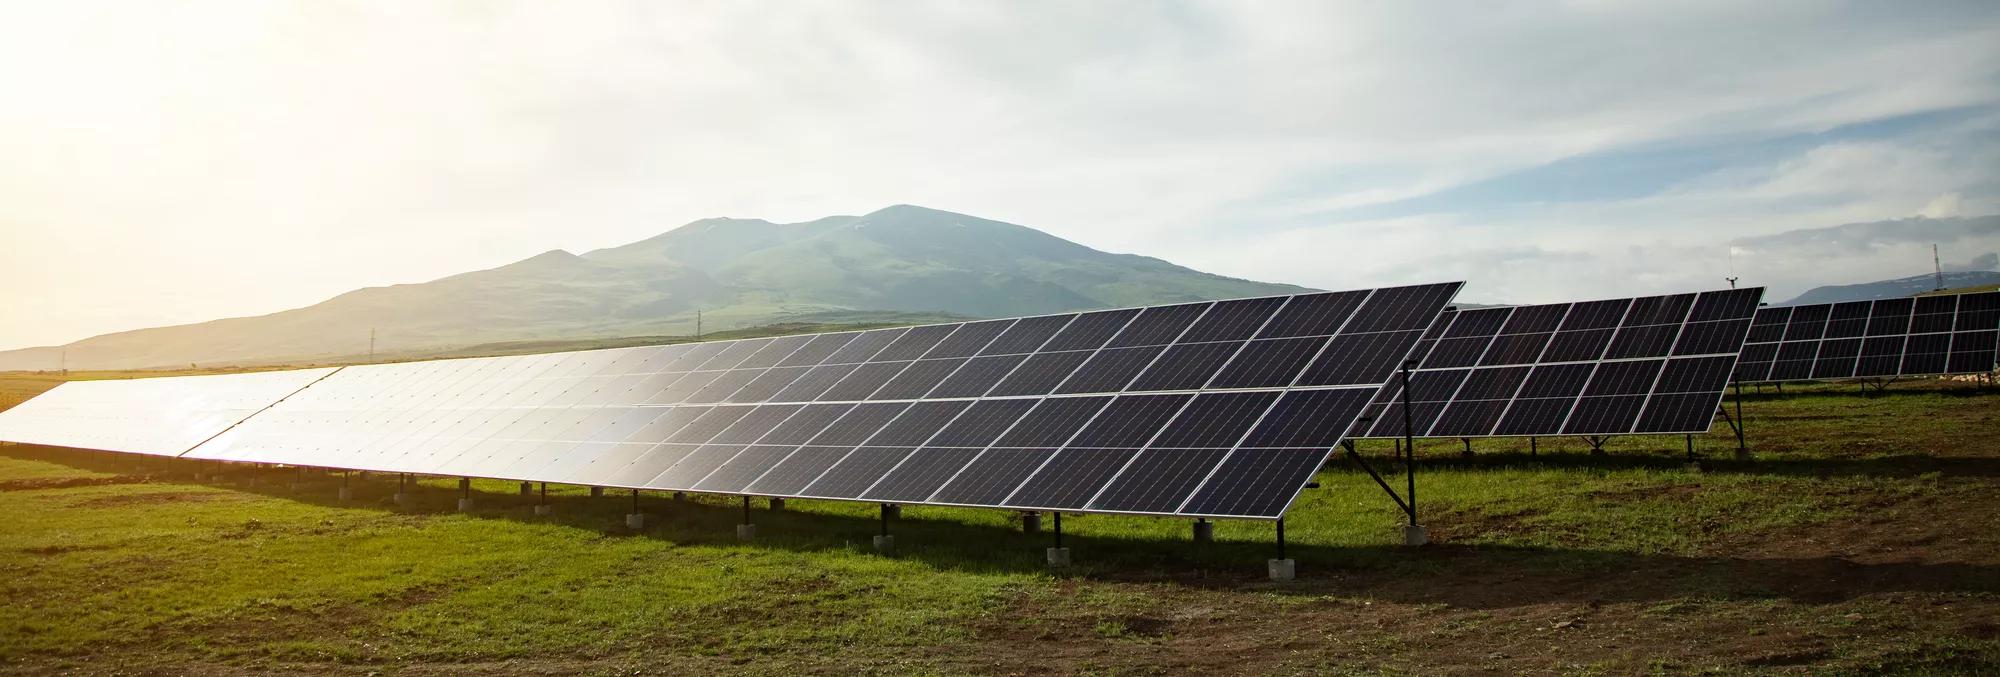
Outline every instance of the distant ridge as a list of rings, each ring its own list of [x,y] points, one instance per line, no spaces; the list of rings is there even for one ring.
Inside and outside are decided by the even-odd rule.
[[[65,358],[72,369],[122,369],[355,360],[368,354],[370,329],[377,334],[377,355],[455,355],[473,346],[543,342],[570,345],[631,337],[693,335],[698,310],[706,333],[780,323],[901,324],[964,317],[1001,317],[1196,300],[1295,293],[1304,288],[1207,274],[1149,257],[1099,251],[1023,226],[911,205],[897,205],[860,216],[833,216],[791,225],[753,219],[705,218],[628,245],[577,254],[555,249],[508,265],[417,283],[358,289],[311,306],[267,315],[107,334],[62,346],[0,352],[0,370],[55,369]]]
[[[1934,273],[1916,276],[1849,285],[1834,285],[1815,287],[1792,299],[1771,305],[1788,306],[1905,297],[1931,291],[1937,288],[1937,279]],[[2000,272],[1988,271],[1959,271],[1944,273],[1944,287],[1948,289],[1985,285],[2000,284]]]

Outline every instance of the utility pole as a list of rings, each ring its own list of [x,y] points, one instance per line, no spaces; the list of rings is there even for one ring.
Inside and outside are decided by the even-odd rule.
[[[63,350],[61,353],[60,364],[60,371],[63,375],[67,376],[67,350]]]
[[[1945,284],[1941,268],[1941,263],[1938,252],[1938,245],[1933,243],[1933,251],[1935,282],[1935,290],[1941,290],[1945,289]]]
[[[697,308],[697,319],[695,331],[695,339],[699,341],[703,333],[702,328],[702,309]]]
[[[1730,276],[1725,278],[1729,284],[1731,290],[1738,288],[1737,287],[1737,283],[1739,278],[1735,276]]]
[[[376,329],[371,327],[369,340],[368,359],[370,363],[374,362],[376,349]]]

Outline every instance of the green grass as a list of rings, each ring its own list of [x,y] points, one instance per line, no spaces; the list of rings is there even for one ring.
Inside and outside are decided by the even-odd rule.
[[[1461,458],[1457,439],[1422,442],[1418,505],[1438,544],[1419,550],[1398,546],[1401,512],[1355,465],[1336,460],[1290,511],[1286,531],[1303,580],[1283,586],[1262,579],[1263,559],[1274,555],[1269,522],[1222,521],[1213,546],[1190,545],[1186,520],[1093,515],[1063,520],[1076,568],[1052,574],[1041,565],[1049,534],[1021,534],[1011,513],[906,506],[893,557],[872,552],[868,538],[880,528],[873,505],[795,500],[781,513],[756,504],[757,542],[734,540],[742,505],[724,497],[643,497],[649,528],[633,533],[621,525],[630,497],[590,498],[582,487],[551,487],[554,516],[536,518],[513,482],[475,481],[476,511],[454,513],[455,482],[426,480],[408,507],[391,504],[394,478],[355,479],[356,501],[335,501],[339,477],[313,473],[294,491],[292,469],[233,469],[226,484],[192,483],[193,463],[11,446],[0,455],[0,669],[185,671],[788,672],[1428,672],[1481,669],[1610,673],[1807,668],[1832,671],[1987,672],[2000,665],[2000,541],[1981,528],[1996,505],[2000,397],[1927,382],[1868,399],[1835,387],[1788,388],[1787,398],[1753,398],[1746,407],[1756,461],[1731,461],[1728,430],[1698,438],[1703,467],[1687,468],[1680,437],[1617,438],[1597,457],[1577,441],[1544,439],[1531,457],[1523,440],[1475,440],[1475,457]],[[1362,444],[1370,465],[1393,473],[1389,442]]]

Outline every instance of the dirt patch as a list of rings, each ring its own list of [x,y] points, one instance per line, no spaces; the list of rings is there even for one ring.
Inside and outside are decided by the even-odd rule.
[[[1930,493],[1907,496],[1870,495],[1858,501],[1854,516],[1803,529],[1735,537],[1719,542],[1708,550],[1713,553],[1760,559],[1834,559],[1863,564],[1966,564],[1990,567],[2000,566],[2000,536],[1990,529],[1990,496],[1995,484],[1980,480],[1946,480]]]
[[[1440,542],[1466,541],[1483,538],[1490,539],[1499,539],[1518,534],[1527,533],[1535,529],[1527,523],[1540,512],[1536,511],[1524,511],[1502,514],[1490,514],[1475,510],[1441,511],[1427,520],[1433,539]]]
[[[1606,554],[1603,563],[1569,559],[1531,549],[1441,543],[1411,554],[1409,565],[1426,573],[1301,567],[1302,579],[1288,586],[1272,586],[1254,577],[1137,579],[1130,577],[1073,579],[1049,594],[1019,594],[977,623],[967,650],[941,657],[943,670],[990,674],[1052,674],[1097,672],[1255,674],[1365,665],[1390,672],[1533,674],[1588,672],[1591,665],[1650,666],[1669,672],[1771,670],[1906,663],[1961,672],[1987,672],[1993,659],[1978,648],[1933,647],[1914,657],[1895,653],[1919,637],[1990,640],[2000,629],[2000,545],[1978,530],[1989,513],[1991,481],[1971,480],[1927,495],[1869,497],[1860,518],[1722,540],[1694,556]],[[1144,589],[1143,606],[1109,613],[1080,603],[1092,588]],[[1478,534],[1511,527],[1527,515],[1489,516],[1458,512],[1450,525]],[[1625,501],[1696,490],[1686,487],[1652,492],[1609,492]]]
[[[148,481],[145,477],[128,475],[115,475],[113,476],[88,477],[34,478],[0,480],[0,491],[23,491],[80,487],[143,483]]]

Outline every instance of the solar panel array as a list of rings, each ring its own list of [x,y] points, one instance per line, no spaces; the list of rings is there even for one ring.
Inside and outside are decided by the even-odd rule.
[[[1445,311],[1413,352],[1417,363],[1410,376],[1409,430],[1414,437],[1464,437],[1692,433],[1708,431],[1764,289],[1748,288],[1673,295],[1554,304]],[[1354,437],[1404,437],[1405,417],[1400,379],[1393,379],[1376,395]]]
[[[1767,308],[1759,310],[1744,349],[1737,377],[1746,383],[1825,379],[1888,377],[1990,372],[1996,367],[1996,344],[2000,344],[2000,291]]]
[[[1462,284],[1443,284],[1210,302],[889,329],[582,352],[347,367],[198,448],[188,457],[426,474],[461,475],[617,487],[881,502],[1222,517],[1278,517]]]
[[[167,456],[182,454],[281,399],[336,371],[332,369],[308,369],[240,374],[67,382],[0,413],[0,441]]]

